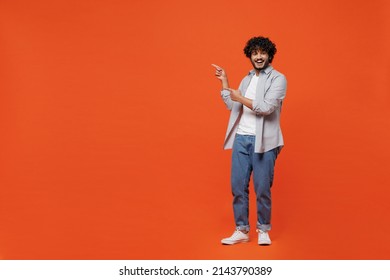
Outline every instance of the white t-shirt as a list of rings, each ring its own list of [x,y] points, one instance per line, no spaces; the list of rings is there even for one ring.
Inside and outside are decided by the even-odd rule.
[[[240,120],[237,132],[237,134],[244,135],[256,135],[256,114],[254,111],[243,105],[243,113]],[[246,92],[244,96],[249,99],[254,100],[256,95],[256,89],[259,77],[259,76],[254,75],[251,80]]]

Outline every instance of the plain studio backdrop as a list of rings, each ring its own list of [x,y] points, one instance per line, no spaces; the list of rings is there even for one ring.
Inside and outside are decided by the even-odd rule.
[[[245,2],[239,1],[142,1],[74,0],[48,1],[0,0],[0,259],[388,259],[390,250],[390,174],[389,170],[390,148],[390,66],[389,59],[390,9],[388,1],[286,0]],[[220,83],[214,76],[212,62],[226,68],[231,86],[237,88],[241,79],[252,67],[242,51],[247,39],[259,35],[270,37],[279,49],[272,65],[287,76],[288,88],[282,111],[282,123],[285,145],[277,161],[273,194],[272,247],[257,247],[254,228],[256,216],[252,184],[250,217],[252,242],[233,246],[221,246],[220,239],[230,235],[234,229],[229,178],[231,152],[222,149],[229,113],[220,98]]]

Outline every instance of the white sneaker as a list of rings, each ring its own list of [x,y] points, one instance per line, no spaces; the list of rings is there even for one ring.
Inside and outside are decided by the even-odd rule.
[[[258,244],[261,245],[271,245],[271,242],[268,232],[264,232],[258,229],[257,231],[258,233]]]
[[[236,230],[232,235],[231,237],[225,238],[221,240],[221,242],[222,244],[231,245],[244,242],[248,242],[249,240],[249,234],[247,233],[245,233],[239,230]]]

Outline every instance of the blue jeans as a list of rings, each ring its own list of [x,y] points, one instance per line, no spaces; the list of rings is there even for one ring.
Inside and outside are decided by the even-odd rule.
[[[266,232],[271,229],[271,189],[274,173],[274,165],[280,149],[278,147],[264,153],[254,153],[255,140],[255,136],[237,134],[234,141],[232,156],[231,183],[233,198],[233,207],[236,229],[249,231],[249,223],[248,219],[249,213],[249,183],[252,170],[255,191],[257,199],[257,228]]]

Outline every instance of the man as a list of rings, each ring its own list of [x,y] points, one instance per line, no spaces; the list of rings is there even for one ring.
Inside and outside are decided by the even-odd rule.
[[[235,244],[249,241],[249,223],[248,219],[249,207],[249,182],[252,171],[257,203],[257,228],[259,245],[270,245],[271,241],[268,233],[271,228],[271,188],[273,180],[275,160],[284,144],[280,126],[280,116],[281,108],[286,92],[286,79],[284,75],[274,69],[271,64],[276,52],[276,45],[266,37],[254,37],[249,40],[244,48],[244,52],[252,64],[253,68],[243,79],[237,90],[229,87],[227,75],[223,68],[213,64],[216,70],[215,76],[222,82],[221,96],[227,107],[231,112],[224,144],[225,149],[232,149],[231,183],[233,198],[233,209],[236,229],[232,236],[221,240],[222,244]]]

